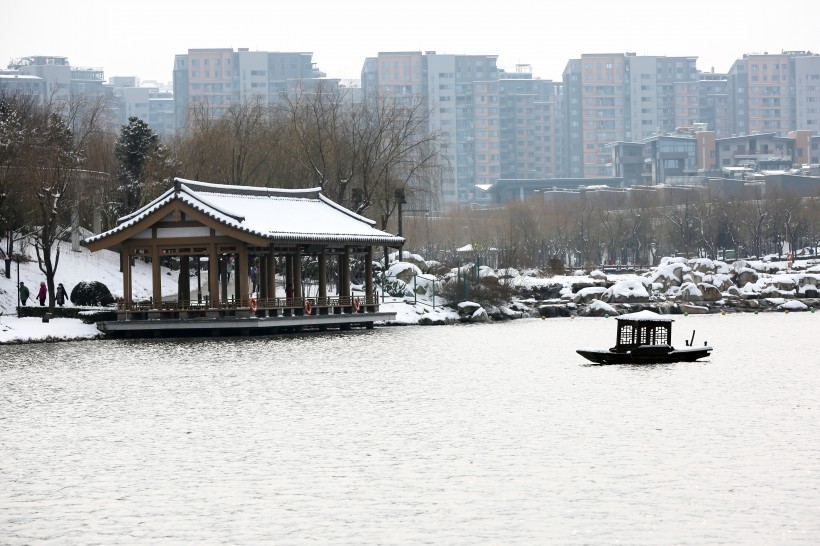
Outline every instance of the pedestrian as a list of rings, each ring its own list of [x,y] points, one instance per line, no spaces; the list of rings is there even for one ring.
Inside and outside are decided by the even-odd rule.
[[[254,293],[257,291],[257,267],[255,264],[251,266],[250,272],[250,276],[252,283],[252,288],[251,292]]]
[[[288,306],[293,304],[294,296],[294,289],[292,284],[287,284],[285,290],[287,302]]]
[[[22,306],[26,306],[30,293],[28,287],[23,284],[25,283],[21,282],[19,284],[19,295]]]
[[[40,288],[38,293],[37,298],[40,302],[40,306],[45,306],[45,301],[47,297],[47,288],[45,282],[41,282]]]
[[[64,305],[67,295],[64,287],[62,283],[59,283],[56,292],[56,301],[58,305],[62,307]]]

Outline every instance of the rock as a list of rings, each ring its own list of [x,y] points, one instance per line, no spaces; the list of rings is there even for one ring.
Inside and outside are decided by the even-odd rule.
[[[571,311],[563,305],[544,305],[538,308],[539,316],[547,318],[564,317],[568,317],[572,315]]]
[[[474,323],[485,322],[489,322],[490,318],[486,310],[482,308],[479,308],[469,317],[468,322]]]
[[[465,301],[458,303],[458,312],[461,317],[470,316],[474,314],[477,310],[482,309],[481,305],[475,302]]]
[[[687,282],[682,284],[677,294],[677,298],[682,301],[688,302],[695,301],[703,301],[703,292],[698,287],[698,286],[691,282]]]
[[[615,316],[619,315],[618,311],[615,308],[608,304],[599,300],[596,300],[591,304],[587,307],[584,314],[587,316],[595,316],[599,317],[608,316]]]
[[[607,277],[605,273],[599,270],[595,270],[589,273],[589,275],[593,280],[606,282],[607,281]]]
[[[736,272],[734,276],[734,282],[738,287],[742,287],[748,283],[756,283],[759,279],[757,272],[750,268],[745,268],[741,270]]]
[[[609,288],[600,296],[600,300],[609,303],[647,303],[650,299],[644,282],[650,282],[644,278],[638,278],[640,279],[619,281]]]
[[[585,304],[599,299],[607,289],[603,287],[588,287],[579,291],[573,296],[572,301],[575,303]]]
[[[791,311],[806,311],[810,308],[802,302],[796,300],[792,300],[777,306],[778,310]]]
[[[695,314],[709,314],[709,308],[705,306],[701,306],[692,304],[682,303],[677,303],[678,307],[682,313]]]
[[[702,301],[709,301],[714,302],[722,299],[722,294],[720,290],[712,284],[705,283],[701,283],[696,286],[702,292]]]

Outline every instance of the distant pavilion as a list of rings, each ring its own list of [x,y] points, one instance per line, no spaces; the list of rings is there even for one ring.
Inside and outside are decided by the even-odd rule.
[[[118,304],[118,321],[161,321],[167,326],[170,321],[187,321],[185,328],[196,328],[203,318],[227,321],[219,327],[248,326],[229,321],[239,318],[268,319],[288,317],[306,319],[312,317],[322,325],[367,321],[369,326],[379,312],[373,281],[373,246],[400,248],[405,239],[374,228],[374,222],[335,203],[321,194],[320,189],[278,189],[214,184],[177,178],[172,188],[137,211],[119,219],[116,228],[85,239],[84,245],[92,251],[107,249],[120,251],[123,276],[123,299]],[[152,296],[149,301],[133,301],[131,265],[138,258],[149,258],[152,265]],[[162,297],[160,261],[167,257],[177,257],[180,264],[179,292],[176,301]],[[191,258],[199,262],[207,259],[207,299],[191,298],[190,274]],[[318,294],[312,298],[303,297],[302,257],[313,256],[317,260]],[[351,291],[351,259],[357,257],[364,261],[364,294],[353,298]],[[293,297],[277,297],[276,258],[285,258],[283,285],[293,286]],[[331,298],[327,291],[328,260],[335,257],[338,268],[338,293]],[[235,264],[233,299],[228,297],[227,263]],[[254,263],[257,267],[257,292],[251,293],[249,270]],[[256,327],[274,327],[283,323],[262,321]],[[105,328],[112,330],[125,328],[109,322]],[[352,321],[349,315],[359,315],[361,319]]]

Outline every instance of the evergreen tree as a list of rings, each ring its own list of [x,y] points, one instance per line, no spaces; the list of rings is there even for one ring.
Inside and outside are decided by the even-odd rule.
[[[160,146],[159,138],[145,122],[137,117],[130,116],[128,125],[122,126],[121,134],[115,146],[115,155],[119,163],[117,171],[119,215],[125,215],[139,208],[142,201],[142,188],[146,181],[146,165],[150,157],[155,154]]]

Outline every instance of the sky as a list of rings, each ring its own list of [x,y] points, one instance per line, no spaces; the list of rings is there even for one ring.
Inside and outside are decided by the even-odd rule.
[[[687,0],[676,3],[651,0],[559,2],[524,0],[456,2],[421,0],[407,2],[314,0],[310,2],[212,1],[185,2],[144,0],[129,3],[92,0],[26,2],[3,0],[0,9],[3,30],[0,34],[0,61],[4,68],[11,59],[34,55],[66,56],[72,66],[103,68],[106,76],[138,76],[143,81],[171,82],[174,56],[193,48],[246,47],[253,51],[312,52],[316,66],[332,78],[359,79],[364,59],[387,51],[434,51],[441,54],[498,55],[498,67],[512,71],[518,65],[530,65],[534,78],[559,80],[568,61],[587,53],[626,53],[662,56],[697,56],[699,70],[725,72],[745,53],[777,53],[783,50],[806,50],[820,53],[820,37],[816,23],[820,18],[820,1],[796,0],[784,5],[760,0],[748,0],[740,6],[736,2]]]

